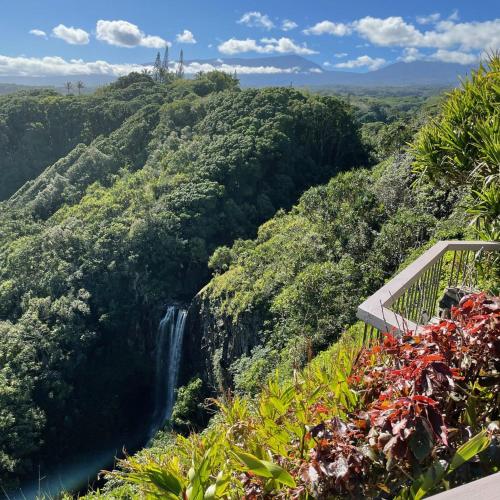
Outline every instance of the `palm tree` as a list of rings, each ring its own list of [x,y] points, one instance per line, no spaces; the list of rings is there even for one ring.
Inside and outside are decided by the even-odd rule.
[[[76,85],[78,90],[78,95],[82,94],[81,93],[81,91],[84,87],[84,84],[81,80],[77,81]]]
[[[67,91],[67,95],[69,95],[71,90],[73,86],[73,84],[69,81],[65,83],[65,87]]]

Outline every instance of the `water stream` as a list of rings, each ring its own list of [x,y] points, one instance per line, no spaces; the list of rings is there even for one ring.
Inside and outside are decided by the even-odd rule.
[[[187,314],[186,310],[173,306],[169,306],[159,325],[156,348],[155,367],[156,365],[155,398],[155,405],[150,437],[151,439],[165,422],[171,418],[172,413],[175,400],[175,390],[177,387],[185,326]]]

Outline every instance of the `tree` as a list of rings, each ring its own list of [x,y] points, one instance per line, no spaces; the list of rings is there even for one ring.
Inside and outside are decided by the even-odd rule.
[[[154,65],[153,74],[153,79],[158,83],[161,79],[161,74],[162,66],[160,52],[158,52],[156,58]]]
[[[181,48],[180,55],[177,71],[177,77],[179,78],[183,78],[184,74],[184,62],[183,51]]]
[[[65,83],[65,87],[67,92],[67,95],[69,95],[73,86],[73,84],[69,81]]]
[[[81,91],[84,87],[84,83],[83,82],[79,80],[79,82],[78,80],[76,84],[78,91],[78,95],[81,95]]]
[[[169,48],[167,44],[165,47],[164,55],[162,63],[162,71],[164,80],[166,80],[166,76],[169,72]]]

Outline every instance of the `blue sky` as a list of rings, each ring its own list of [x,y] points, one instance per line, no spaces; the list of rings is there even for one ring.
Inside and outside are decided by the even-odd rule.
[[[167,43],[174,58],[182,47],[187,59],[271,56],[287,54],[302,55],[319,64],[325,70],[371,71],[395,61],[411,61],[421,59],[472,64],[486,50],[500,49],[500,2],[487,0],[461,1],[357,1],[311,0],[307,2],[278,1],[274,0],[234,2],[223,0],[198,1],[136,0],[88,0],[81,2],[70,0],[3,0],[0,21],[0,76],[18,75],[39,76],[58,74],[119,74],[153,59],[157,50]],[[194,66],[191,71],[211,68]]]

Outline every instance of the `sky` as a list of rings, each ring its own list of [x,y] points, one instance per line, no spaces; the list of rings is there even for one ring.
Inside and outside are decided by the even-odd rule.
[[[230,58],[250,58],[292,54],[301,55],[318,64],[323,71],[332,70],[366,72],[400,61],[430,60],[471,65],[487,52],[500,49],[500,1],[481,0],[449,1],[335,0],[284,1],[172,0],[87,0],[80,2],[72,0],[0,0],[0,76],[104,75],[115,76],[139,69],[167,45],[173,61],[182,49],[186,60],[218,59],[229,72],[237,68],[238,73],[294,71],[294,68],[275,68],[271,60],[256,68],[244,63],[232,64]],[[211,69],[214,64],[196,62],[187,65],[187,73]]]

